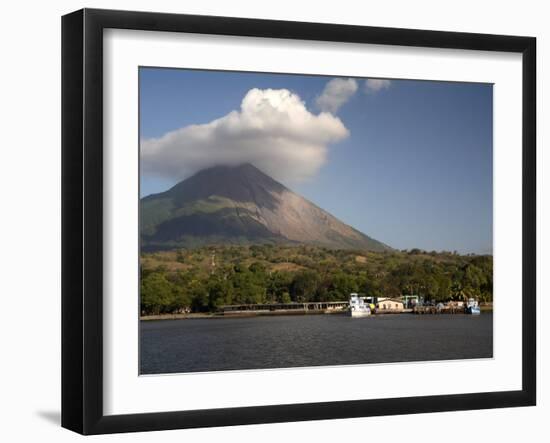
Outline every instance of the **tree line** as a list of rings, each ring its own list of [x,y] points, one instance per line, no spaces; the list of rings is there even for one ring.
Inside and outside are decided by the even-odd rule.
[[[426,252],[419,249],[378,253],[361,251],[335,250],[310,246],[288,246],[257,245],[253,246],[211,246],[198,249],[142,254],[140,294],[141,310],[143,315],[183,312],[214,312],[224,305],[241,304],[306,302],[315,301],[345,301],[351,292],[377,297],[396,297],[409,294],[417,295],[436,302],[474,297],[482,301],[492,301],[493,273],[492,255],[461,255],[449,252]]]

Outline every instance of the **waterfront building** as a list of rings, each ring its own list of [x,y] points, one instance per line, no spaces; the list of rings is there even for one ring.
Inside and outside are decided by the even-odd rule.
[[[377,311],[381,311],[386,312],[384,311],[397,312],[402,312],[404,308],[404,305],[402,301],[393,299],[385,299],[381,301],[379,300],[376,306]]]

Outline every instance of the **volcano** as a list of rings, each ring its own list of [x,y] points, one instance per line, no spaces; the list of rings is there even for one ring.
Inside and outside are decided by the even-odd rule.
[[[142,198],[140,202],[140,233],[142,250],[149,251],[197,247],[212,244],[232,244],[239,245],[262,244],[306,244],[338,249],[356,249],[376,251],[391,250],[388,246],[360,232],[286,187],[249,163],[236,166],[218,166],[202,170],[177,184],[167,191]]]

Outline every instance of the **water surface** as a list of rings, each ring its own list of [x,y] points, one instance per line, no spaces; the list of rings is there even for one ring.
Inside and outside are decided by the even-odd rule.
[[[147,374],[317,366],[478,358],[491,358],[493,354],[493,317],[491,313],[483,313],[479,316],[459,315],[414,315],[410,314],[373,316],[366,318],[352,318],[342,315],[316,315],[146,321],[140,321],[140,373]]]

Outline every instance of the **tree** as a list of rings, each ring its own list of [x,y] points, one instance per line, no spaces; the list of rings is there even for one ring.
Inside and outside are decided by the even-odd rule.
[[[232,285],[228,282],[223,280],[213,279],[208,282],[208,307],[210,311],[215,311],[221,306],[225,304],[231,304],[233,296],[233,289]]]
[[[449,277],[445,275],[439,275],[437,280],[438,286],[436,297],[437,301],[447,301],[451,296],[451,281]]]
[[[287,272],[275,272],[267,278],[266,285],[266,295],[268,300],[272,302],[286,303],[290,303],[290,288],[292,281],[292,275]]]
[[[476,266],[472,264],[466,266],[464,274],[463,283],[464,288],[474,297],[479,297],[481,293],[480,288],[485,282],[486,280],[481,269]]]
[[[302,271],[296,274],[291,285],[291,292],[290,294],[293,301],[300,302],[306,302],[312,300],[320,282],[320,278],[317,272],[309,270],[305,271]]]
[[[382,296],[382,291],[381,293],[380,285],[378,280],[374,278],[367,278],[363,289],[366,296],[376,298]]]
[[[249,266],[249,270],[253,273],[257,274],[261,274],[266,272],[266,267],[263,263],[259,262],[254,262]]]
[[[156,272],[151,273],[141,280],[141,290],[140,294],[141,298],[141,311],[149,314],[153,314],[157,315],[164,312],[169,311],[172,306],[175,299],[172,285],[166,278],[165,274]]]
[[[292,302],[292,300],[288,291],[284,291],[286,292],[283,292],[278,300],[281,303],[287,304]]]
[[[184,287],[182,287],[172,284],[173,294],[173,299],[170,310],[173,312],[178,312],[187,311],[191,306],[191,297]]]
[[[461,282],[459,281],[454,280],[451,284],[450,290],[452,299],[457,300],[463,300],[466,296]]]
[[[331,293],[341,300],[348,300],[350,293],[358,292],[359,289],[356,280],[350,275],[342,272],[338,272],[331,276],[331,283],[329,286],[329,293]]]
[[[205,312],[209,311],[209,307],[210,303],[209,296],[207,289],[203,283],[197,280],[193,280],[189,286],[189,292],[191,296],[191,302],[192,310],[196,312]]]
[[[255,281],[253,273],[245,269],[241,269],[241,271],[236,273],[231,277],[235,295],[235,302],[239,304],[252,304],[263,303],[265,300],[266,289],[265,284],[262,284]]]

